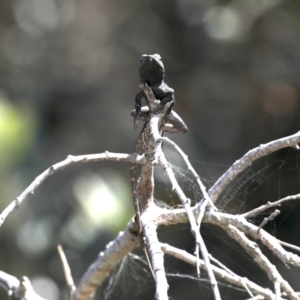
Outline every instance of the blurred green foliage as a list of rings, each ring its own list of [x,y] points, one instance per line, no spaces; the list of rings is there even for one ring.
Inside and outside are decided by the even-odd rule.
[[[36,125],[36,119],[32,110],[27,105],[24,109],[11,103],[0,94],[0,141],[1,139],[0,148],[0,173],[3,173],[11,169],[12,166],[18,165],[28,152],[35,135]]]

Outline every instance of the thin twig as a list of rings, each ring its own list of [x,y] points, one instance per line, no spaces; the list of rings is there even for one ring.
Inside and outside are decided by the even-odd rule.
[[[158,239],[156,230],[157,228],[153,221],[152,222],[148,221],[143,224],[143,229],[145,234],[145,238],[147,242],[150,255],[152,259],[152,264],[155,274],[156,288],[155,299],[161,299],[168,300],[169,298],[167,293],[169,286],[167,280],[164,266],[164,262],[163,253],[160,247],[160,244]]]
[[[299,299],[296,293],[289,284],[288,282],[283,279],[281,275],[276,268],[261,251],[256,243],[249,240],[244,233],[232,225],[229,225],[224,228],[229,235],[231,237],[235,240],[241,245],[257,264],[261,269],[265,271],[269,278],[275,286],[279,283],[282,290],[286,292],[289,298],[293,300],[299,300]]]
[[[282,299],[281,296],[280,282],[276,281],[274,284],[274,289],[276,297],[276,300],[278,300]]]
[[[275,295],[268,289],[260,286],[246,278],[241,277],[231,271],[229,272],[221,268],[212,265],[212,269],[215,275],[219,278],[230,284],[244,288],[245,288],[245,284],[251,292],[255,294],[262,295],[267,299],[275,299]],[[197,262],[196,257],[190,254],[184,250],[179,249],[168,244],[161,243],[161,248],[165,254],[167,254],[186,262],[187,263],[196,266]],[[200,259],[200,266],[203,270],[205,267],[204,261]]]
[[[280,214],[280,211],[279,210],[275,210],[271,215],[266,218],[264,218],[264,219],[260,225],[259,225],[257,230],[259,231],[262,228],[270,221],[272,221],[276,216]]]
[[[189,171],[191,172],[197,183],[204,197],[204,201],[203,201],[199,211],[199,213],[197,221],[197,227],[198,227],[197,231],[200,232],[200,228],[205,209],[208,203],[216,210],[217,210],[215,206],[207,193],[205,185],[202,182],[199,176],[189,161],[188,157],[181,149],[176,143],[165,137],[163,137],[158,140],[165,142],[173,147],[180,155],[187,166]],[[195,252],[197,259],[199,259],[199,252],[200,250],[199,243],[196,243]],[[198,263],[197,265],[197,274],[199,278],[200,276],[200,268]]]
[[[287,243],[280,240],[277,241],[283,246],[287,247],[296,251],[300,252],[300,247],[296,246],[292,244]]]
[[[71,296],[76,290],[76,287],[73,280],[71,270],[69,266],[68,262],[62,247],[63,246],[59,245],[57,247],[58,253],[60,257],[63,269],[66,282],[68,288]]]
[[[208,253],[207,249],[198,229],[195,218],[193,214],[190,206],[190,202],[183,192],[177,181],[171,168],[163,153],[160,153],[159,160],[160,164],[165,171],[172,185],[172,189],[177,195],[181,201],[186,211],[191,227],[192,233],[195,237],[197,244],[200,248],[203,259],[205,263],[207,273],[210,280],[214,295],[216,300],[221,299],[216,279],[212,271],[210,262],[208,257]]]
[[[199,176],[189,161],[188,157],[175,142],[166,137],[160,137],[159,140],[167,143],[173,147],[180,155],[184,161],[188,168],[188,171],[190,171],[195,179],[204,197],[215,210],[217,210],[217,209],[210,198],[210,197],[207,192],[206,189],[205,185],[203,184]]]
[[[223,269],[230,274],[234,276],[239,276],[237,275],[223,264],[218,260],[211,255],[210,256],[210,260],[219,266],[219,267]],[[249,288],[247,284],[247,280],[245,278],[241,278],[241,282],[243,285],[246,291],[247,291],[251,298],[252,300],[254,297],[254,296]]]
[[[40,186],[43,181],[58,171],[62,170],[67,167],[74,164],[78,164],[92,162],[104,161],[125,162],[138,163],[143,164],[147,162],[143,156],[139,156],[127,154],[117,153],[112,153],[107,151],[100,154],[95,154],[75,156],[69,155],[65,160],[55,164],[50,167],[42,173],[14,200],[4,209],[0,216],[0,227],[1,227],[8,215],[15,209],[19,208],[23,201],[27,199],[31,195],[33,195],[36,189]]]
[[[295,195],[289,196],[288,196],[274,202],[269,202],[261,206],[243,214],[241,215],[246,218],[254,217],[260,213],[270,208],[278,206],[281,206],[282,203],[287,201],[300,199],[300,194]]]
[[[235,162],[218,180],[210,189],[208,193],[212,201],[217,205],[217,200],[219,196],[224,190],[228,185],[231,182],[241,173],[255,161],[262,157],[263,157],[283,148],[290,147],[295,148],[300,142],[300,131],[295,134],[270,142],[266,144],[263,144],[249,151],[240,159]],[[198,210],[201,204],[197,204],[199,205]]]
[[[210,254],[209,255],[210,260],[220,267],[220,268],[224,270],[230,274],[232,275],[236,275],[235,273],[228,268],[218,260],[215,258]]]
[[[299,251],[299,247],[283,242],[279,240],[264,230],[262,229],[257,232],[258,226],[255,225],[247,221],[243,216],[239,215],[235,215],[219,212],[212,210],[208,210],[204,215],[203,222],[213,224],[221,228],[229,224],[232,224],[247,234],[251,235],[255,239],[259,240],[277,257],[285,264],[294,265],[292,266],[300,267],[300,257],[294,253],[285,250],[281,245]],[[165,209],[161,209],[161,213],[158,215],[156,221],[158,225],[182,224],[187,222],[188,218],[186,214],[184,209],[180,208],[181,209],[175,209],[169,210]],[[192,208],[194,214],[197,215],[197,207]]]
[[[241,281],[245,289],[248,293],[253,300],[254,298],[254,296],[251,291],[247,285],[247,283],[245,279],[245,277],[244,279],[243,277]]]
[[[255,240],[259,240],[277,257],[285,264],[300,267],[300,257],[293,253],[287,251],[281,246],[279,241],[273,236],[267,232],[263,229],[258,231],[258,226],[255,225],[247,221],[246,219],[239,215],[233,215],[214,211],[210,211],[205,214],[204,219],[205,222],[213,223],[221,228],[223,228],[229,224],[233,225],[248,235],[251,235]]]

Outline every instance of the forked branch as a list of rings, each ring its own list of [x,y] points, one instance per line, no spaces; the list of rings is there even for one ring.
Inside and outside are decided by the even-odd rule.
[[[203,203],[191,208],[188,200],[178,184],[164,155],[159,149],[160,141],[168,141],[159,137],[160,117],[155,116],[149,120],[153,139],[153,146],[161,164],[168,174],[174,190],[182,201],[184,209],[163,209],[153,205],[150,210],[145,210],[142,220],[146,239],[149,245],[153,265],[157,273],[157,299],[167,299],[167,292],[168,286],[164,273],[162,248],[164,252],[195,265],[198,261],[200,268],[205,267],[209,275],[215,295],[215,299],[220,299],[215,276],[220,276],[223,280],[244,288],[251,294],[263,296],[267,299],[278,299],[284,296],[290,299],[299,299],[298,295],[293,289],[288,282],[284,280],[277,269],[260,250],[258,244],[250,239],[259,240],[277,257],[285,264],[300,267],[300,257],[292,252],[287,251],[282,247],[283,243],[260,227],[250,223],[247,219],[267,209],[280,205],[286,201],[298,199],[299,195],[286,197],[275,202],[266,204],[242,215],[235,215],[219,212],[213,209],[204,211],[200,209]],[[232,239],[238,242],[252,258],[268,275],[274,286],[274,292],[260,286],[248,280],[243,279],[224,268],[213,266],[210,260],[208,252],[199,231],[200,220],[204,222],[213,224],[225,229]],[[125,230],[102,251],[95,261],[89,268],[82,278],[75,292],[73,288],[72,300],[85,300],[90,298],[104,279],[121,260],[124,256],[138,245],[138,239],[134,232],[135,223],[131,221]],[[300,140],[300,132],[293,135],[262,145],[248,152],[230,168],[226,171],[207,193],[205,189],[201,188],[207,202],[212,206],[217,205],[219,196],[229,184],[242,172],[256,160],[262,157],[285,147],[296,147]],[[101,154],[70,156],[65,160],[52,166],[36,178],[21,195],[16,198],[0,215],[0,227],[10,212],[19,207],[39,187],[41,183],[56,172],[74,164],[108,160],[119,162],[132,162],[150,165],[143,156],[120,154],[106,152]],[[156,226],[183,223],[190,222],[192,230],[196,238],[197,245],[201,245],[202,254],[204,261],[198,259],[194,256],[183,252],[178,249],[165,245],[160,245],[156,233]],[[28,300],[42,300],[27,283],[26,279],[20,281],[12,276],[0,271],[0,283],[7,291],[8,295],[21,298],[15,292],[23,284],[28,287],[28,294],[22,298]],[[198,217],[199,224],[195,223]],[[166,123],[163,128],[168,128]]]

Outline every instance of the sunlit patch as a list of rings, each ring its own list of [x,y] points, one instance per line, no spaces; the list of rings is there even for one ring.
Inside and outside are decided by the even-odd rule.
[[[96,173],[86,173],[77,178],[73,185],[74,194],[80,206],[68,220],[61,232],[61,239],[70,246],[80,248],[92,242],[99,234],[99,230],[101,230],[114,234],[123,229],[125,225],[133,214],[133,205],[129,188],[129,184],[124,181],[124,179],[112,170],[106,170],[101,173],[105,175],[105,178]]]
[[[53,30],[57,28],[59,24],[59,12],[57,7],[53,0],[26,0],[24,1],[20,1],[15,10],[15,15],[18,23],[20,27],[25,28],[29,26],[29,25],[38,27],[45,30]]]
[[[32,278],[31,279],[31,283],[33,287],[35,292],[42,297],[46,298],[44,299],[59,300],[60,298],[60,293],[58,288],[55,282],[50,278],[44,275],[42,276],[36,276]]]
[[[116,196],[116,191],[118,190],[112,187],[122,184],[117,177],[114,182],[107,183],[102,177],[96,174],[90,173],[77,179],[74,184],[74,193],[86,215],[87,215],[90,221],[96,225],[100,226],[109,224],[114,225],[116,218],[122,217],[123,212],[124,208],[120,200]]]
[[[22,251],[24,253],[29,256],[32,256],[40,254],[45,251],[49,247],[52,236],[53,231],[52,220],[44,218],[42,219],[30,219],[26,220],[20,228],[17,234],[17,240],[19,247]]]
[[[204,18],[204,22],[205,28],[209,36],[215,39],[226,40],[237,40],[241,37],[243,29],[243,16],[239,10],[233,7],[224,7],[216,6],[211,9],[205,14]]]
[[[280,0],[247,0],[243,1],[233,1],[229,4],[225,6],[215,6],[207,10],[203,18],[204,29],[211,38],[222,41],[235,42],[241,42],[245,40],[253,25],[259,16],[272,7],[280,3]]]

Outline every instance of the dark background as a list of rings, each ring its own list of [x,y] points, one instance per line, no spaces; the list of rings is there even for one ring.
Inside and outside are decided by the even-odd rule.
[[[0,1],[0,205],[1,211],[42,172],[49,166],[66,158],[68,154],[78,155],[108,151],[130,153],[138,134],[134,129],[130,112],[134,106],[134,99],[139,83],[138,71],[139,57],[143,54],[159,53],[165,63],[167,84],[175,89],[176,103],[175,109],[185,121],[189,128],[188,134],[171,137],[182,147],[203,179],[209,186],[236,160],[253,147],[296,132],[299,128],[300,72],[300,1],[277,0],[205,1],[193,0],[161,1],[61,0]],[[65,250],[76,282],[96,256],[127,222],[134,213],[130,192],[129,168],[126,164],[98,163],[70,167],[49,179],[9,219],[1,233],[0,248],[0,269],[16,276],[28,275],[48,299],[66,299],[62,273],[55,246],[60,242]],[[266,170],[269,186],[257,180],[260,190],[253,203],[264,203],[298,192],[298,154],[290,150],[279,153],[259,163],[253,173]],[[187,226],[180,226],[169,231],[162,229],[161,239],[192,252],[194,243]],[[200,283],[176,280],[170,289],[172,299],[196,299],[204,292]],[[288,208],[289,217],[284,219],[288,226],[282,236],[297,244],[298,235],[294,234],[298,227],[296,210],[293,205],[293,214]],[[202,226],[212,248],[222,248],[214,236],[223,233]],[[195,269],[170,260],[169,264],[182,273],[195,274]],[[165,202],[164,195],[169,196],[164,182],[160,182],[156,197]],[[249,200],[249,189],[254,187],[249,183],[248,190],[241,191],[239,201]],[[141,299],[151,299],[153,290],[146,294],[141,293]],[[226,256],[230,262],[237,257],[229,251]],[[234,297],[224,292],[223,297],[230,299]],[[123,299],[134,299],[125,295],[123,290]],[[236,265],[245,264],[242,258]],[[108,299],[122,299],[119,295]],[[255,181],[247,174],[250,183]]]

